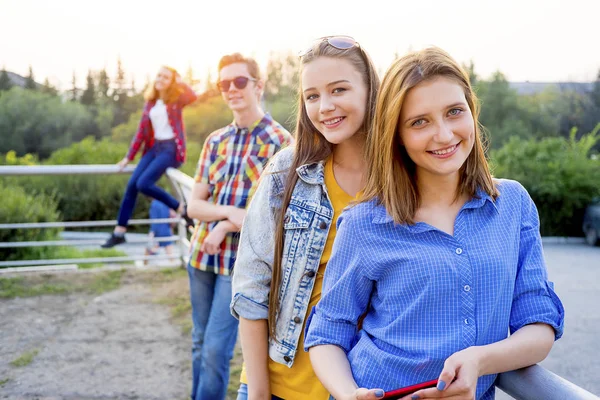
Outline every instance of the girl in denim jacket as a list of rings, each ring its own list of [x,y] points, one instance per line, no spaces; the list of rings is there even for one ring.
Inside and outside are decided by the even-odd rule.
[[[371,126],[379,80],[370,58],[354,39],[344,36],[334,36],[320,39],[300,57],[302,65],[295,147],[282,150],[271,161],[249,206],[241,232],[241,237],[233,277],[232,314],[240,320],[240,334],[245,365],[242,375],[238,399],[326,399],[330,396],[315,376],[307,354],[303,350],[303,328],[307,313],[319,300],[323,275],[331,250],[336,231],[335,222],[342,211],[363,187],[365,171],[364,148]]]

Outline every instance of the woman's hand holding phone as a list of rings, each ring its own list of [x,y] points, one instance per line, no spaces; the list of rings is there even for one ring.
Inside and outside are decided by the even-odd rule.
[[[469,347],[450,356],[445,362],[436,387],[416,391],[412,395],[404,396],[401,400],[431,399],[438,399],[451,398],[454,400],[472,400],[475,398],[477,383],[479,376],[480,354],[477,347]]]

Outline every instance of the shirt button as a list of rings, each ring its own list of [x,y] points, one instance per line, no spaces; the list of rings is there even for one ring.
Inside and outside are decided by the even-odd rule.
[[[301,318],[297,316],[296,317],[295,316],[293,320],[295,323],[299,323],[301,322]]]
[[[471,289],[469,285],[465,285],[464,287],[464,291],[467,292],[469,292]]]
[[[291,358],[290,357],[286,355],[286,356],[283,357],[284,361],[289,362],[291,361]]]
[[[315,272],[313,271],[309,271],[307,274],[308,277],[311,278],[315,276]]]
[[[467,318],[466,320],[465,318],[464,323],[468,325],[469,324],[469,320]]]
[[[323,221],[321,221],[319,225],[320,230],[321,229],[325,229],[327,226],[327,224]]]
[[[462,254],[463,250],[460,248],[456,248],[455,252],[459,255]]]

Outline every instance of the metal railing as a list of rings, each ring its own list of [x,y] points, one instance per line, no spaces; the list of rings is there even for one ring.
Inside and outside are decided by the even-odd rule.
[[[135,168],[132,164],[121,171],[116,165],[48,165],[46,166],[0,166],[0,176],[55,175],[96,175],[131,174]],[[0,261],[0,268],[19,267],[54,266],[93,263],[120,263],[133,261],[174,260],[174,256],[165,254],[155,255],[135,255],[112,257],[97,257],[4,261]],[[177,223],[177,235],[161,238],[154,238],[153,242],[176,242],[179,248],[181,263],[186,263],[189,244],[185,222],[180,218],[164,218],[160,219],[133,219],[129,221],[129,225],[148,225],[152,223]],[[106,220],[102,221],[75,221],[36,223],[14,223],[10,224],[0,223],[0,229],[30,229],[113,227],[117,224],[117,220]],[[0,242],[0,248],[44,247],[49,246],[84,246],[101,245],[106,239],[78,239],[76,240],[20,241],[10,242]],[[179,200],[186,198],[190,195],[193,184],[193,179],[180,171],[173,169],[168,169],[166,175]],[[148,237],[138,239],[128,239],[127,244],[137,244],[148,243]]]
[[[600,398],[549,371],[538,365],[529,367],[500,374],[496,382],[496,386],[517,400],[590,400]],[[0,176],[19,175],[59,175],[92,174],[100,175],[124,173],[130,173],[134,170],[134,166],[129,166],[121,172],[115,165],[70,165],[66,166],[0,166]],[[86,259],[39,260],[27,261],[0,262],[0,266],[10,266],[65,264],[72,264],[90,262],[98,263],[115,262],[167,258],[163,256],[145,256],[109,257]],[[76,221],[72,222],[0,224],[0,229],[20,229],[62,227],[91,227],[114,226],[116,221]],[[166,174],[177,196],[180,200],[189,198],[194,183],[193,179],[179,170],[168,169]],[[190,243],[187,237],[187,229],[184,222],[178,219],[140,220],[131,220],[129,224],[148,224],[154,222],[179,222],[177,236],[161,239],[166,240],[177,239],[181,252],[181,261],[185,263]],[[60,240],[58,241],[22,242],[0,243],[0,248],[7,247],[27,247],[33,245],[48,246],[94,244],[103,242],[94,240],[84,240],[68,241]]]

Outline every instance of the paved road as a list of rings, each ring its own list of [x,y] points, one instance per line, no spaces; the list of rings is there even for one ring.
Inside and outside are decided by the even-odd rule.
[[[600,396],[600,357],[597,352],[600,345],[600,247],[591,247],[584,244],[544,244],[544,251],[550,278],[555,284],[555,289],[565,306],[565,332],[563,338],[557,341],[549,356],[541,365],[566,379],[591,392]],[[498,400],[511,398],[502,394],[497,396]]]

